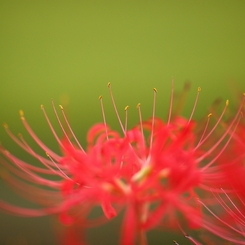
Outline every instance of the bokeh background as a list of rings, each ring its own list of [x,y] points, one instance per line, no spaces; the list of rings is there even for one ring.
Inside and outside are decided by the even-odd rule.
[[[133,126],[138,119],[135,107],[140,101],[144,120],[151,115],[153,87],[158,88],[157,109],[156,115],[165,119],[168,113],[168,109],[172,76],[175,80],[175,90],[180,91],[185,81],[191,81],[192,87],[187,98],[183,114],[189,116],[198,86],[202,89],[195,117],[199,117],[207,112],[207,107],[218,97],[235,99],[232,91],[234,87],[245,90],[245,0],[225,0],[219,1],[205,0],[187,0],[183,1],[171,0],[141,0],[87,1],[83,0],[35,1],[0,0],[0,122],[7,122],[15,134],[21,132],[27,140],[30,140],[19,119],[18,110],[23,109],[27,119],[37,134],[51,148],[59,153],[59,148],[53,138],[40,109],[40,104],[44,104],[47,111],[56,126],[51,106],[51,97],[57,105],[62,103],[65,107],[74,130],[82,144],[86,145],[85,139],[87,130],[94,124],[102,120],[98,96],[103,95],[107,121],[115,129],[120,129],[109,98],[107,83],[111,82],[113,91],[120,114],[123,118],[124,107],[129,104],[129,127]],[[53,221],[46,217],[31,219],[14,217],[0,213],[0,245],[58,244],[52,232]],[[120,226],[115,220],[108,227],[96,229],[89,232],[90,244],[116,245]],[[172,244],[173,238],[183,244],[190,244],[179,235],[161,232],[149,233],[149,244]],[[0,140],[5,147],[26,161],[34,161],[17,147],[6,135],[4,129],[0,129]],[[30,207],[28,203],[18,198],[1,181],[0,198],[18,205]]]

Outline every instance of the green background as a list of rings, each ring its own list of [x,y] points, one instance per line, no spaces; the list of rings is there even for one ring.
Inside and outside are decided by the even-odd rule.
[[[44,104],[47,111],[56,126],[51,106],[51,97],[57,104],[70,102],[66,108],[73,128],[80,141],[84,146],[87,129],[102,119],[98,96],[103,95],[107,121],[115,129],[120,129],[109,98],[107,83],[111,82],[114,95],[121,116],[124,117],[123,108],[129,104],[129,126],[132,127],[138,120],[136,106],[140,101],[144,120],[151,115],[153,87],[158,88],[157,109],[156,115],[165,119],[168,113],[168,108],[172,77],[174,77],[176,91],[181,90],[185,81],[191,81],[192,88],[188,96],[184,110],[184,115],[190,115],[197,87],[203,87],[195,116],[206,114],[208,107],[216,97],[235,99],[230,91],[234,86],[245,91],[245,1],[241,0],[203,1],[205,0],[165,1],[128,0],[120,1],[84,1],[80,0],[66,1],[0,1],[0,122],[7,122],[15,134],[22,132],[25,137],[29,139],[19,119],[18,110],[23,109],[27,119],[37,134],[51,148],[58,152],[58,147],[50,132],[40,109],[40,104]],[[0,214],[0,244],[56,244],[51,234],[49,218],[26,219]],[[90,236],[91,244],[116,244],[116,238],[110,238],[120,227],[114,222],[109,228],[93,230]],[[160,232],[150,234],[150,244],[172,244],[172,240],[176,239],[183,244],[190,244],[185,240],[181,241],[178,235]],[[4,129],[0,129],[0,138],[3,145],[24,160],[31,161],[6,135]],[[1,198],[16,204],[27,204],[12,195],[10,190],[5,188],[1,182]]]

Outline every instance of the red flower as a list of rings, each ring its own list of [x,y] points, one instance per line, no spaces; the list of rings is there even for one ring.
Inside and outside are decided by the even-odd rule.
[[[221,205],[217,196],[220,192],[220,186],[227,189],[236,188],[227,182],[227,176],[235,177],[242,164],[236,160],[227,162],[222,160],[226,149],[234,135],[239,121],[239,116],[244,100],[234,118],[219,137],[214,137],[218,126],[220,125],[228,103],[213,127],[209,129],[210,114],[206,125],[195,123],[192,119],[200,91],[199,87],[195,103],[189,119],[178,116],[172,117],[173,89],[171,96],[169,116],[166,123],[155,117],[156,89],[154,89],[153,117],[144,123],[141,119],[140,105],[137,106],[141,122],[131,130],[127,130],[127,120],[124,127],[117,111],[109,83],[108,85],[113,105],[123,133],[123,137],[118,133],[110,129],[106,124],[102,100],[100,96],[104,123],[93,126],[87,134],[87,147],[86,151],[79,143],[68,122],[62,107],[62,113],[69,132],[65,130],[53,104],[54,111],[63,133],[62,140],[58,137],[43,107],[41,107],[52,132],[62,151],[61,157],[42,143],[32,130],[21,111],[21,119],[26,129],[39,146],[46,152],[47,157],[42,156],[33,151],[21,135],[19,139],[13,135],[6,124],[3,125],[10,137],[23,149],[45,166],[45,168],[37,167],[20,160],[2,147],[0,149],[5,159],[1,159],[2,164],[10,171],[3,174],[3,178],[14,187],[16,191],[31,201],[45,206],[45,208],[34,210],[17,207],[0,200],[0,207],[4,210],[21,216],[38,216],[52,214],[59,214],[60,220],[66,224],[81,224],[86,227],[93,225],[98,225],[114,217],[124,208],[125,214],[122,226],[122,234],[121,245],[133,245],[138,236],[140,244],[146,244],[145,231],[162,226],[181,229],[187,222],[189,227],[194,229],[203,227],[217,235],[238,244],[245,244],[238,238],[231,238],[225,233],[226,229],[222,229],[212,221],[215,216],[207,206]],[[90,220],[89,215],[96,206],[101,206],[104,215],[95,220]],[[43,174],[53,176],[59,176],[59,180],[43,177]],[[203,209],[207,209],[211,215],[204,214]],[[149,134],[149,138],[144,136]]]

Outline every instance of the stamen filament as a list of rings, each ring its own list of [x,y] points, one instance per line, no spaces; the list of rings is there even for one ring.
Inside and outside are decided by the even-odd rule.
[[[229,101],[227,100],[224,108],[221,114],[213,128],[211,130],[202,141],[198,143],[198,145],[194,148],[194,152],[195,151],[207,140],[217,127],[221,121],[222,117],[223,119],[223,115],[224,115],[229,104]]]
[[[145,145],[145,140],[144,136],[143,127],[142,117],[141,108],[140,109],[141,105],[139,102],[136,107],[138,111],[139,116],[140,128],[141,133],[143,142],[143,145]]]
[[[226,222],[219,217],[212,211],[199,199],[199,202],[205,207],[207,211],[211,214],[218,220],[223,224],[228,227],[232,230],[238,233],[239,234],[244,235],[244,233],[230,225],[230,224]],[[223,238],[233,242],[235,241],[237,240],[229,239],[228,239],[220,235],[218,236],[222,237],[223,237]],[[238,243],[241,244],[245,244],[245,242],[241,242],[243,243]]]
[[[112,84],[108,83],[108,87],[109,89],[110,95],[114,109],[115,112],[119,123],[122,131],[125,136],[126,134],[126,133],[124,129],[123,125],[118,112],[114,99],[111,87],[111,85]]]
[[[127,131],[128,117],[128,110],[129,106],[126,106],[124,110],[125,110],[125,127],[124,125],[125,133]]]
[[[196,98],[194,104],[190,117],[188,121],[188,125],[192,119],[193,116],[196,108],[199,96],[201,89],[202,88],[198,87],[197,92]]]
[[[46,151],[46,155],[50,160],[59,170],[62,175],[58,174],[60,176],[64,178],[65,176],[66,179],[73,180],[61,169],[60,168],[57,164],[47,152]]]
[[[114,109],[115,112],[120,125],[122,131],[125,137],[126,135],[126,133],[121,120],[116,106],[113,95],[111,87],[111,85],[109,82],[108,85],[107,85],[109,89],[110,95]],[[136,157],[140,162],[140,158],[137,155],[135,151],[133,149],[131,144],[129,144],[130,148],[132,152]]]
[[[46,163],[39,155],[35,153],[32,149],[27,143],[24,139],[22,135],[20,133],[19,136],[21,140],[27,148],[29,153],[30,154],[38,160],[46,167],[50,170],[55,174],[57,175],[57,174],[61,177],[63,177],[63,175],[59,173],[62,172],[63,172],[57,164],[53,161],[51,161],[55,167],[59,169],[59,171],[55,170],[56,169],[51,168],[51,166]],[[26,164],[26,166],[31,166],[33,165]]]
[[[178,224],[179,228],[186,239],[190,240],[193,244],[198,245],[202,245],[202,244],[198,242],[193,238],[187,234],[186,233],[180,225],[178,222]]]
[[[56,109],[54,104],[54,100],[52,99],[51,101],[52,105],[56,118],[63,133],[65,137],[69,143],[72,148],[74,148],[74,146],[70,140],[66,132],[66,131],[63,126],[61,122]]]
[[[1,150],[2,154],[9,159],[18,167],[21,169],[31,177],[34,181],[34,182],[38,182],[39,184],[55,188],[60,187],[60,183],[54,182],[56,181],[51,181],[43,178],[35,174],[31,171],[23,167],[22,161],[19,159],[15,157],[7,151],[5,150]]]
[[[105,114],[104,109],[102,98],[102,96],[99,96],[101,111],[102,111],[102,115],[105,128],[106,135],[107,141],[109,139],[107,127]]]
[[[66,149],[65,148],[63,144],[60,140],[55,131],[47,115],[43,105],[41,105],[41,108],[44,114],[46,120],[51,130],[51,131],[53,134],[55,138],[58,143],[62,148],[62,149]]]
[[[227,205],[225,200],[218,194],[216,195],[218,196],[214,195],[216,199],[227,213],[231,215],[233,219],[235,219],[240,225],[245,226],[245,221],[243,221],[244,218],[242,213],[240,211],[228,196],[227,197],[232,205],[238,212],[238,213],[242,215],[242,217],[240,217]]]
[[[211,115],[212,117],[212,113],[211,113],[209,114],[208,114],[207,118],[208,118],[203,132],[201,137],[196,147],[200,146],[198,145],[202,142],[202,138],[203,139],[208,127],[210,120]]]
[[[1,158],[0,157],[1,162],[7,170],[13,174],[13,175],[18,176],[18,178],[22,179],[26,181],[31,182],[35,184],[36,184],[36,180],[35,180],[28,174],[24,172],[17,166],[17,169],[15,164],[13,168],[13,164],[9,164],[5,159]],[[38,170],[36,169],[38,168],[33,166],[32,169],[29,164],[28,167],[28,168],[33,171],[46,174],[46,172]],[[23,166],[24,167],[26,168],[25,162],[24,162],[19,159],[18,159]],[[8,158],[9,161],[12,162],[12,160]],[[49,171],[48,175],[49,173],[50,175],[50,171],[48,170]],[[47,170],[47,169],[43,169],[43,170]],[[56,187],[59,188],[59,186]],[[9,179],[8,177],[7,179]],[[9,177],[9,174],[8,175]]]
[[[167,125],[171,124],[170,123],[172,112],[173,103],[174,97],[174,78],[172,78],[172,83],[171,81],[172,86],[171,90],[170,103],[169,113],[168,118]]]
[[[236,129],[237,129],[237,127],[240,121],[241,117],[239,117],[235,126],[227,141],[223,147],[222,147],[220,151],[206,166],[202,168],[202,172],[203,171],[210,167],[222,154],[224,152],[230,141],[232,139]],[[206,155],[206,156],[210,154],[222,141],[228,132],[227,133],[226,132],[224,137],[224,134],[218,142],[216,142],[216,143],[212,148],[207,151],[204,155]],[[199,161],[199,159],[196,160]]]
[[[225,132],[217,142],[206,152],[200,157],[197,160],[197,162],[200,162],[201,161],[207,156],[213,152],[216,148],[223,140],[229,132],[232,127],[237,119],[237,118],[239,115],[243,106],[245,98],[245,96],[244,96],[240,106],[235,117],[231,123],[230,125]],[[204,171],[207,167],[207,164],[203,169]],[[239,120],[238,121],[239,123]]]
[[[8,127],[9,126],[5,123],[4,122],[4,127],[7,133],[12,140],[24,150],[31,155],[37,158],[42,160],[42,162],[48,162],[46,163],[52,166],[53,164],[45,158],[44,158],[36,153],[32,150],[30,146],[27,147],[28,144],[25,142],[24,144],[24,140],[22,135],[20,134],[18,134],[19,138],[21,138],[22,142],[15,136],[13,134]],[[42,169],[43,172],[46,169]],[[35,154],[34,156],[33,151]],[[35,167],[33,166],[32,166],[33,168]],[[50,151],[52,152],[51,149]],[[47,171],[49,171],[48,169]]]
[[[20,113],[21,117],[20,117],[24,126],[27,131],[36,142],[45,152],[48,151],[52,157],[58,161],[62,158],[48,148],[36,135],[31,128],[27,122],[24,116],[23,111],[20,111]]]
[[[243,218],[244,220],[244,225],[245,223],[245,215],[239,210],[235,204],[231,199],[227,193],[222,189],[224,188],[221,188],[221,189],[226,196],[229,201],[230,201],[233,206]]]
[[[78,146],[82,152],[86,154],[86,153],[81,145],[77,139],[71,127],[65,114],[64,109],[62,105],[59,105],[60,108],[62,112],[63,117],[69,130]]]
[[[153,100],[153,104],[152,119],[152,125],[150,139],[149,155],[151,154],[153,142],[154,131],[155,117],[156,103],[156,99],[157,89],[155,88],[153,88],[154,94]]]

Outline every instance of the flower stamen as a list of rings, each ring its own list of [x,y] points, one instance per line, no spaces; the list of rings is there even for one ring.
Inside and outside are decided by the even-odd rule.
[[[106,136],[107,140],[109,139],[107,126],[106,121],[106,119],[104,109],[102,98],[102,94],[101,96],[99,96],[100,105],[102,114],[103,120],[104,123]]]
[[[53,134],[55,138],[58,143],[62,148],[63,149],[65,149],[64,145],[63,145],[55,131],[47,115],[43,105],[41,105],[41,109],[43,112],[46,120],[51,130],[51,131]]]
[[[76,137],[72,129],[68,120],[64,111],[64,109],[62,105],[59,105],[60,109],[61,109],[62,115],[68,128],[74,139],[76,143],[80,149],[84,154],[86,154],[85,150],[83,148]]]
[[[58,161],[62,158],[48,148],[36,135],[31,128],[27,122],[27,121],[24,116],[24,112],[21,110],[18,112],[20,113],[20,117],[24,126],[27,131],[36,142],[45,152],[49,152],[52,157]]]
[[[154,131],[155,118],[156,102],[156,98],[157,92],[158,92],[156,88],[153,88],[154,93],[153,102],[152,118],[152,122],[151,131],[150,140],[149,155],[151,154],[153,141]]]
[[[233,131],[231,132],[229,137],[228,139],[217,155],[204,167],[202,168],[202,172],[203,171],[210,167],[221,155],[224,151],[228,145],[231,139],[232,139],[235,132],[242,116],[241,113],[239,118],[238,118],[237,122],[234,127]],[[229,131],[227,131],[221,138],[217,143],[216,141],[216,144],[203,155],[207,155],[206,156],[208,155],[220,144],[226,135]],[[199,159],[196,160],[199,161]]]
[[[110,95],[114,109],[115,112],[119,123],[122,131],[125,136],[126,134],[126,133],[124,129],[123,125],[118,112],[115,101],[113,95],[111,87],[111,83],[108,83],[108,87],[109,89]]]
[[[207,168],[212,164],[210,163],[215,161],[213,160],[222,153],[234,134],[236,128],[241,118],[241,113],[240,113],[245,101],[245,96],[244,96],[241,103],[239,108],[235,116],[230,125],[226,130],[225,132],[215,144],[206,152],[200,157],[197,160],[197,162],[199,162],[203,160],[207,156],[213,152],[220,144],[226,136],[230,131],[230,130],[238,118],[238,120],[228,140],[225,145],[222,149],[220,153],[207,165],[203,168],[201,169],[204,170]],[[228,105],[226,102],[226,106]],[[206,135],[206,138],[204,140],[208,137]],[[239,116],[240,114],[240,118]]]
[[[50,153],[46,152],[46,155],[54,165],[55,165],[62,175],[61,176],[58,172],[58,175],[64,178],[65,177],[67,179],[72,180],[58,165],[52,158],[49,154]],[[46,166],[50,169],[54,171],[53,169],[46,165],[44,166]]]
[[[124,125],[125,133],[127,131],[128,117],[128,110],[129,106],[127,106],[124,108],[125,114],[125,127]]]
[[[136,107],[138,111],[139,116],[140,128],[141,133],[142,137],[143,145],[142,143],[143,148],[143,152],[145,152],[145,140],[143,128],[142,114],[141,111],[141,105],[139,102]],[[143,157],[145,161],[145,153]]]
[[[194,152],[196,150],[207,140],[217,127],[221,121],[221,120],[223,117],[226,111],[229,104],[229,100],[226,100],[225,106],[221,114],[216,123],[210,131],[206,136],[207,137],[203,137],[205,138],[201,140],[203,141],[199,141],[198,145],[194,148]]]
[[[199,145],[202,141],[204,137],[204,136],[206,133],[210,120],[210,119],[212,115],[212,113],[209,113],[207,117],[207,121],[203,132],[201,137],[196,147],[200,146]]]
[[[172,78],[171,85],[171,89],[170,104],[169,112],[167,124],[168,126],[170,123],[172,112],[173,103],[174,97],[174,78]]]
[[[65,137],[69,143],[72,148],[75,149],[74,145],[72,143],[69,138],[69,136],[68,136],[66,131],[63,126],[61,122],[56,109],[54,104],[54,100],[52,99],[51,101],[53,110],[54,110],[55,115],[59,125]]]
[[[192,119],[193,116],[198,102],[199,96],[201,89],[202,88],[198,87],[197,92],[196,98],[194,104],[190,117],[188,121],[188,125]]]

